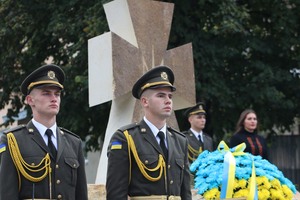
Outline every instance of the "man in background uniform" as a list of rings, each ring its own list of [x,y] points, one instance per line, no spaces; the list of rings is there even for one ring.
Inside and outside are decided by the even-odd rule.
[[[135,98],[139,99],[145,114],[142,120],[138,123],[128,125],[117,130],[112,137],[108,149],[108,165],[106,186],[107,196],[107,200],[127,200],[128,196],[133,200],[159,200],[191,200],[190,179],[189,166],[187,154],[188,149],[186,136],[166,125],[166,119],[171,116],[173,104],[172,99],[175,88],[173,85],[174,79],[174,75],[170,68],[163,66],[157,66],[145,73],[135,84],[132,89],[132,93]]]
[[[45,65],[33,71],[21,84],[21,91],[26,97],[26,102],[31,108],[33,117],[27,125],[21,125],[5,132],[1,139],[0,144],[1,149],[0,154],[0,200],[46,199],[87,200],[87,185],[85,171],[85,164],[82,149],[82,141],[77,135],[65,129],[58,127],[56,123],[56,116],[59,112],[61,99],[61,93],[65,76],[61,68],[55,65]]]
[[[204,110],[204,106],[201,102],[196,104],[196,105],[189,108],[183,114],[187,117],[190,124],[190,128],[189,130],[184,132],[189,142],[189,160],[191,164],[198,156],[203,150],[213,151],[213,141],[211,137],[207,134],[203,132],[204,127],[205,129],[206,119],[206,111]]]

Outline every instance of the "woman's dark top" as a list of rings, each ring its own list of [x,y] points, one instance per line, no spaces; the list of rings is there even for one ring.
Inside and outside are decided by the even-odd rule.
[[[258,135],[256,131],[252,133],[247,131],[244,129],[242,129],[242,130],[233,135],[230,140],[230,148],[234,147],[244,142],[246,145],[246,149],[243,151],[250,153],[254,155],[260,155],[262,158],[267,159],[268,159],[268,148],[265,140],[262,136]]]

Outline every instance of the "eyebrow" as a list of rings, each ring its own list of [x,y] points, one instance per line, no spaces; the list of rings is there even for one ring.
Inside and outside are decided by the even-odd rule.
[[[160,95],[173,95],[172,92],[168,93],[170,92],[166,92],[160,91],[155,94]]]
[[[60,94],[61,90],[60,89],[52,88],[42,88],[41,91],[44,92],[49,92],[53,91],[57,93],[58,91]]]

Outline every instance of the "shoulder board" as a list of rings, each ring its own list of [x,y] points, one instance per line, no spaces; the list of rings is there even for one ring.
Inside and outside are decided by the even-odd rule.
[[[181,131],[182,134],[187,135],[188,133],[188,131]]]
[[[6,134],[11,133],[9,132],[14,132],[22,129],[26,127],[26,125],[22,124],[23,125],[19,125],[17,126],[4,131],[3,133]]]
[[[80,138],[78,135],[70,131],[69,130],[62,127],[59,127],[60,130],[64,132],[72,135],[78,138]]]
[[[131,123],[133,124],[129,124],[122,127],[117,130],[119,130],[123,132],[123,131],[128,130],[129,130],[138,126],[140,124],[138,123]]]
[[[207,133],[203,132],[203,134],[209,137],[212,137]]]
[[[174,129],[173,128],[168,126],[167,128],[168,130],[174,132],[172,133],[176,133],[184,137],[186,137],[184,133],[179,132],[178,130]]]

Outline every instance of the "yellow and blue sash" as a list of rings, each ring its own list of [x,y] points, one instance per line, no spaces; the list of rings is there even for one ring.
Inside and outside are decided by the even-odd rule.
[[[225,153],[224,158],[224,167],[222,181],[222,185],[220,197],[222,199],[228,198],[232,198],[233,197],[233,193],[235,176],[235,171],[236,167],[235,156],[245,155],[244,150],[247,144],[243,143],[234,147],[230,149],[226,144],[224,141],[221,141],[218,146],[218,150]],[[253,158],[252,159],[252,172],[250,180],[250,191],[247,200],[258,200],[258,196],[256,183],[256,179],[255,168]]]

